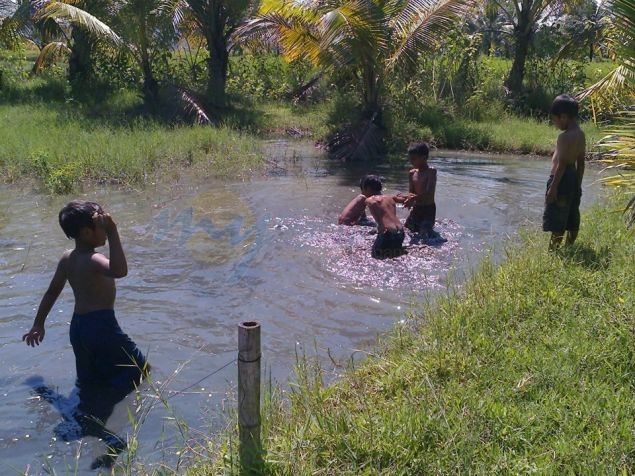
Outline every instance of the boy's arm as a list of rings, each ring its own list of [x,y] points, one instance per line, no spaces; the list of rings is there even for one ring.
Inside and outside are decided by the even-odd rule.
[[[350,224],[358,222],[364,215],[365,217],[366,197],[361,194],[349,202],[346,206],[340,215],[338,219],[338,224]]]
[[[558,192],[558,187],[567,165],[562,151],[566,146],[566,139],[564,133],[561,133],[557,139],[556,148],[554,152],[554,156],[556,163],[556,167],[553,175],[553,179],[551,185],[547,191],[546,198],[547,204],[556,201]]]
[[[578,177],[578,186],[581,188],[582,181],[585,170],[585,150],[584,148],[581,154],[580,154],[576,160],[576,169]]]
[[[99,253],[94,253],[91,259],[97,268],[97,272],[104,274],[113,278],[121,278],[127,276],[127,261],[122,246],[116,225],[109,214],[104,214],[94,216],[96,226],[100,226],[104,228],[106,233],[109,245],[109,259]]]
[[[416,171],[416,169],[411,169],[409,172],[409,193],[415,193],[414,180],[414,175]]]
[[[428,179],[426,183],[425,192],[426,194],[430,194],[433,198],[434,196],[436,187],[437,179],[437,170],[433,168],[429,168],[428,171]]]
[[[42,298],[35,317],[34,322],[30,331],[22,336],[22,340],[28,345],[33,347],[40,344],[44,338],[45,332],[44,323],[49,313],[64,287],[67,280],[66,267],[66,261],[69,253],[65,253],[58,263],[56,270],[47,290]]]
[[[397,192],[396,194],[392,195],[392,198],[395,203],[406,204],[411,201],[415,199],[417,195],[413,193],[405,193]]]

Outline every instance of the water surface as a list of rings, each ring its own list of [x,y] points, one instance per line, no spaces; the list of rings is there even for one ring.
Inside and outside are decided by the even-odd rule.
[[[437,230],[449,241],[438,246],[412,245],[409,254],[396,260],[375,261],[368,252],[374,238],[370,228],[334,226],[342,207],[359,192],[358,181],[365,172],[377,172],[385,177],[386,192],[407,191],[407,168],[366,170],[359,167],[337,167],[323,160],[318,151],[306,144],[271,143],[274,165],[266,176],[255,176],[252,181],[227,184],[186,173],[178,183],[135,190],[95,188],[73,196],[49,197],[13,186],[0,186],[0,281],[1,285],[0,340],[2,372],[0,448],[1,474],[87,474],[91,459],[104,448],[95,440],[65,443],[56,438],[55,428],[63,421],[58,410],[34,395],[27,381],[37,376],[63,396],[71,397],[76,372],[67,332],[73,305],[71,289],[66,288],[48,318],[45,341],[37,349],[28,348],[19,338],[29,327],[61,253],[70,246],[57,224],[57,211],[72,198],[99,201],[116,218],[129,263],[129,276],[119,281],[116,311],[121,326],[137,343],[154,365],[153,379],[170,408],[158,404],[142,417],[137,460],[151,469],[163,460],[175,466],[179,449],[185,444],[172,418],[181,418],[191,430],[187,438],[196,439],[219,426],[235,399],[237,324],[252,319],[262,324],[263,365],[275,381],[286,384],[298,353],[319,354],[327,371],[338,371],[373,348],[376,336],[404,318],[416,304],[444,291],[487,253],[496,255],[521,226],[539,227],[548,164],[547,160],[434,153],[430,163],[438,169]],[[582,206],[592,203],[599,191],[596,171],[587,169]],[[113,416],[108,426],[123,433],[134,431],[123,409]],[[231,229],[246,236],[211,238],[193,225],[197,222],[209,231]],[[170,227],[178,216],[184,224]],[[403,219],[408,211],[398,209]]]

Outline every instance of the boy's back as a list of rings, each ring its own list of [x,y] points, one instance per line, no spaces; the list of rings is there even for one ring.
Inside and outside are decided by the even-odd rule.
[[[116,295],[115,279],[103,273],[102,261],[108,259],[100,253],[93,251],[87,251],[75,249],[64,254],[59,265],[65,267],[68,281],[73,291],[75,300],[74,312],[78,314],[84,314],[92,311],[109,309],[113,309]]]
[[[403,228],[396,214],[396,206],[395,197],[391,195],[374,195],[366,198],[366,204],[377,224],[378,229],[378,233],[383,233],[386,231],[395,231],[400,230]]]

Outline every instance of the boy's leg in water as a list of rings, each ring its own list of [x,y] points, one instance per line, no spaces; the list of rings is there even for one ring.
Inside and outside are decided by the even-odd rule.
[[[126,397],[127,391],[112,387],[104,386],[87,386],[79,390],[80,401],[77,418],[85,436],[93,436],[102,440],[106,446],[106,452],[91,463],[91,469],[104,468],[109,468],[113,466],[119,454],[126,450],[127,446],[126,441],[105,426],[116,405]]]

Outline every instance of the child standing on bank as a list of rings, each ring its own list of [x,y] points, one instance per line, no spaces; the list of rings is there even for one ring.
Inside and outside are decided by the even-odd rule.
[[[437,171],[428,165],[429,147],[427,143],[423,142],[419,142],[411,145],[408,149],[408,157],[413,167],[409,172],[409,192],[415,195],[414,199],[410,199],[404,204],[408,207],[412,206],[412,210],[406,220],[405,227],[414,233],[419,233],[423,239],[438,237],[433,228],[435,223],[436,215],[435,192],[437,180]]]
[[[64,253],[59,261],[51,282],[41,301],[32,327],[21,339],[34,348],[42,342],[45,336],[45,320],[68,280],[73,291],[75,302],[70,328],[70,339],[75,357],[77,376],[77,385],[80,391],[80,400],[86,402],[106,393],[118,395],[115,399],[111,399],[112,407],[134,389],[149,370],[146,360],[135,344],[120,328],[114,314],[114,305],[116,292],[115,279],[125,277],[128,271],[126,259],[115,222],[96,202],[72,201],[59,212],[59,223],[65,234],[75,240],[75,248]],[[109,244],[109,259],[94,249],[105,245],[106,239]],[[112,408],[98,414],[102,428]]]
[[[550,112],[553,124],[563,132],[559,134],[553,155],[550,175],[547,185],[543,218],[543,231],[551,232],[549,250],[555,250],[562,242],[566,231],[567,233],[566,244],[573,244],[577,237],[580,224],[580,215],[579,208],[582,194],[581,185],[585,168],[585,152],[586,142],[585,135],[577,123],[578,109],[578,103],[571,96],[563,94],[556,97],[552,104]]]

